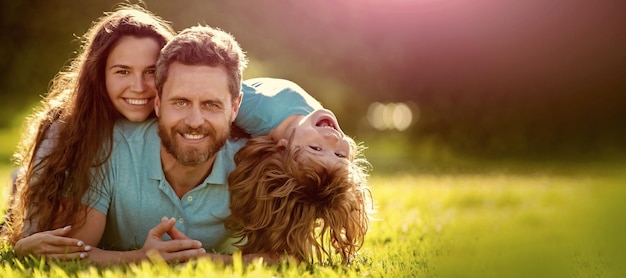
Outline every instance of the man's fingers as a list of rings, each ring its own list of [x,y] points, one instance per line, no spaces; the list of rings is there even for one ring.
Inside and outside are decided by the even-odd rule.
[[[166,233],[173,239],[191,239],[188,237],[183,233],[179,230],[177,229],[175,225],[173,225],[171,229],[169,229]],[[170,221],[171,219],[170,219],[166,217],[162,217],[161,219],[161,223],[164,223]],[[173,217],[172,219],[174,219],[175,222],[175,220]]]
[[[152,252],[158,252],[163,259],[170,262],[173,261],[185,261],[191,258],[194,258],[207,252],[202,248],[202,243],[199,241],[190,239],[174,226],[176,221],[174,218],[169,219],[164,217],[161,222],[150,230],[143,247],[144,252],[148,255]],[[166,233],[168,233],[173,240],[163,241],[162,236]]]
[[[205,254],[206,254],[206,250],[202,248],[198,248],[194,249],[191,249],[175,252],[170,253],[162,254],[164,260],[168,262],[184,262],[194,258],[197,258]]]
[[[164,242],[162,242],[162,247],[164,247],[160,249],[166,252],[177,252],[185,250],[194,249],[199,249],[202,247],[202,243],[200,241],[189,239],[185,239],[181,240],[172,240]]]
[[[160,238],[160,237],[173,227],[176,221],[174,218],[172,218],[165,221],[162,220],[159,224],[152,228],[149,232],[149,236],[152,236]]]
[[[169,230],[168,229],[167,234],[173,239],[182,239],[180,240],[187,239],[191,239],[179,230],[174,226]]]
[[[155,252],[159,254],[164,260],[169,262],[178,261],[185,261],[190,258],[194,258],[207,252],[201,247],[201,242],[196,240],[172,240],[168,241],[162,241],[155,244],[149,244],[144,245],[145,255],[151,256],[148,254]]]

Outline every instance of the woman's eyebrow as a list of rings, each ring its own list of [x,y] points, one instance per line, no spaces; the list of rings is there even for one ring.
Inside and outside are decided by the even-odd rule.
[[[116,65],[111,65],[113,66],[109,67],[109,69],[116,68],[131,69],[131,67],[127,65],[119,64],[114,64]]]

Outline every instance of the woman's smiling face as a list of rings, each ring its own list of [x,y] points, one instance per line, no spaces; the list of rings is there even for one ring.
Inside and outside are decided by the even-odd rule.
[[[159,43],[153,38],[140,38],[132,36],[123,36],[117,43],[110,52],[106,62],[105,74],[106,86],[108,94],[115,108],[125,117],[131,121],[142,121],[148,118],[154,110],[154,99],[157,93],[155,85],[155,67],[160,50]]]

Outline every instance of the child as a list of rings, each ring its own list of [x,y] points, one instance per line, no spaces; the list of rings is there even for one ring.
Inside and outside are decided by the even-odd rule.
[[[344,263],[353,259],[356,251],[361,247],[368,228],[372,204],[367,179],[368,162],[361,156],[360,147],[342,132],[334,115],[326,110],[305,91],[293,82],[277,79],[260,78],[244,81],[243,100],[240,110],[249,112],[239,116],[234,123],[253,136],[235,156],[236,169],[229,175],[230,206],[231,214],[226,220],[226,227],[236,231],[235,236],[240,239],[235,244],[245,253],[264,253],[276,256],[287,254],[301,260],[321,262],[331,257],[332,249],[340,255]]]

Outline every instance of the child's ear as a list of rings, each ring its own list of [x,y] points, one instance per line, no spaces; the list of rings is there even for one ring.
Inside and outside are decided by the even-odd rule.
[[[281,139],[277,142],[277,146],[282,147],[287,147],[288,145],[288,141],[285,139]]]

